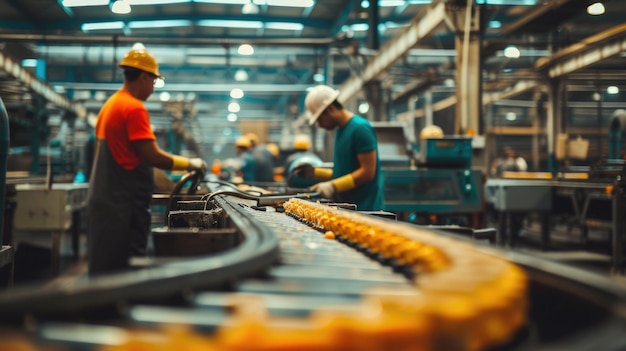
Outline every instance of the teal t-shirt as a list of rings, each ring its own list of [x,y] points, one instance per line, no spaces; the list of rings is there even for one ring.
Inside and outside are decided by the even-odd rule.
[[[338,201],[343,202],[353,203],[357,205],[357,210],[371,211],[384,209],[383,186],[383,179],[378,152],[378,147],[377,137],[373,128],[368,120],[360,116],[354,115],[347,124],[337,130],[335,137],[333,168],[333,178],[338,178],[350,173],[359,168],[358,154],[376,150],[376,175],[372,181],[347,191],[338,193],[336,195]]]

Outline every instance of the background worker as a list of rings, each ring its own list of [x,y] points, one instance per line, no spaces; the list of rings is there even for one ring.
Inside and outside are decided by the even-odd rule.
[[[491,166],[490,171],[491,176],[501,177],[503,172],[509,172],[526,171],[528,168],[527,163],[524,158],[518,155],[514,149],[506,145],[502,150],[502,156],[494,160]]]
[[[310,151],[311,144],[310,137],[305,134],[298,134],[294,139],[293,146],[294,152],[285,160],[284,173],[284,178],[286,179],[288,187],[301,188],[306,188],[311,186],[318,182],[314,179],[305,179],[295,175],[293,175],[293,170],[298,166],[304,164],[309,164],[315,167],[321,166],[324,162],[317,155]]]
[[[88,203],[88,256],[90,276],[129,269],[129,259],[133,256],[145,256],[151,221],[150,204],[154,187],[153,174],[153,167],[171,170],[198,170],[203,178],[207,167],[206,162],[199,158],[189,158],[170,154],[160,149],[156,142],[156,138],[151,126],[148,112],[143,103],[153,92],[155,80],[161,77],[156,59],[145,49],[128,51],[119,66],[124,72],[124,82],[122,88],[113,94],[105,103],[99,112],[96,124],[96,139],[95,156],[89,184]]]
[[[377,137],[371,124],[368,120],[349,111],[338,101],[339,91],[324,85],[320,85],[313,88],[307,95],[305,99],[305,107],[310,114],[309,125],[316,125],[327,130],[337,129],[334,142],[333,165],[332,171],[309,165],[304,165],[297,167],[296,175],[306,178],[313,178],[324,181],[311,186],[311,190],[319,192],[323,197],[337,201],[353,203],[357,205],[357,210],[384,210],[383,187],[383,179],[379,157]]]
[[[245,136],[240,136],[235,142],[235,151],[238,157],[236,168],[237,172],[237,178],[231,180],[232,182],[239,183],[243,181],[251,182],[252,181],[256,181],[256,170],[257,168],[256,163],[252,154],[252,146],[249,137]]]
[[[265,144],[261,144],[258,136],[254,133],[246,133],[245,136],[251,141],[251,150],[256,166],[255,181],[260,182],[274,182],[274,164],[275,166],[274,156]]]

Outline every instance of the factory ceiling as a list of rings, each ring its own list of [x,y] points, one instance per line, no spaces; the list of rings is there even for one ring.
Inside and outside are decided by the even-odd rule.
[[[69,7],[71,0],[2,0],[0,4],[0,51],[4,60],[20,64],[26,59],[34,59],[35,67],[23,69],[46,84],[41,86],[26,82],[25,74],[0,66],[0,95],[8,106],[28,104],[32,95],[46,94],[56,107],[65,108],[69,105],[83,113],[96,112],[106,97],[121,86],[122,76],[116,64],[135,43],[143,43],[157,58],[166,83],[147,101],[155,126],[166,128],[177,118],[191,118],[195,124],[194,133],[197,140],[207,142],[226,137],[223,131],[242,121],[269,121],[277,131],[302,127],[303,101],[307,88],[321,82],[346,89],[346,100],[378,103],[360,91],[374,81],[387,93],[391,116],[405,112],[411,97],[430,89],[435,102],[454,98],[456,69],[455,30],[451,28],[450,13],[464,9],[466,2],[459,0],[427,0],[381,1],[377,4],[359,0],[311,0],[309,6],[290,7],[302,1],[243,1],[182,1],[174,2],[129,0],[132,12],[123,15],[112,13],[107,0],[96,6]],[[485,92],[492,99],[508,92],[522,82],[535,82],[548,73],[553,77],[574,64],[575,69],[567,72],[568,78],[591,90],[597,89],[599,81],[622,87],[626,64],[624,51],[626,0],[603,1],[606,14],[597,16],[586,14],[592,0],[475,0],[482,10],[482,61]],[[506,58],[502,50],[516,44],[522,55],[518,58]],[[601,58],[589,58],[609,45],[617,46],[616,52]],[[229,105],[238,102],[237,122],[228,121]],[[242,44],[253,45],[253,55],[242,55],[237,51]],[[581,46],[587,47],[587,64],[580,63]],[[237,99],[230,96],[233,88],[242,89],[243,97]],[[409,37],[407,27],[421,32],[418,38]],[[163,103],[160,99],[169,93],[169,102]],[[93,29],[104,23],[109,29]],[[363,30],[377,25],[378,31]]]

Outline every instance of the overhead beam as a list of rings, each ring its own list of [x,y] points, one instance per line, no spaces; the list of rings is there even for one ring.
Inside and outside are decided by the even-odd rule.
[[[239,88],[243,90],[247,93],[263,93],[272,94],[282,92],[288,92],[301,93],[311,86],[308,84],[243,84],[239,83],[227,84],[173,84],[166,83],[164,91],[173,92],[198,92],[202,93],[219,92],[229,92],[235,88]],[[77,90],[102,91],[115,91],[120,89],[120,83],[87,83],[65,82],[55,82],[54,85]]]
[[[2,51],[0,51],[0,69],[5,71],[16,80],[23,84],[31,90],[56,106],[66,109],[73,109],[71,102],[64,96],[57,93],[47,84],[37,79],[33,74],[21,67],[21,64],[15,61]]]
[[[626,23],[590,37],[576,44],[570,46],[556,53],[548,59],[539,61],[535,67],[538,71],[547,72],[548,77],[553,78],[561,77],[570,74],[607,59],[617,56],[626,51]]]
[[[444,22],[445,14],[445,3],[442,1],[437,1],[414,17],[408,27],[388,41],[379,49],[379,55],[370,60],[368,64],[360,74],[354,74],[345,82],[341,85],[338,99],[343,102],[349,101],[367,84],[378,78],[381,74],[387,70],[421,40],[430,36],[435,29]]]

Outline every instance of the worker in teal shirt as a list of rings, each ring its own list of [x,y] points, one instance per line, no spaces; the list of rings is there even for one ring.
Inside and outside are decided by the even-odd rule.
[[[330,130],[337,128],[334,145],[333,170],[307,165],[298,166],[294,172],[301,177],[325,180],[312,186],[311,190],[319,192],[323,197],[336,201],[357,204],[357,210],[365,211],[384,210],[383,187],[383,177],[379,159],[377,138],[374,129],[368,120],[349,111],[338,101],[339,91],[325,85],[321,85],[313,88],[307,95],[305,103],[306,108],[310,114],[309,121],[310,126],[316,124],[323,129]]]

